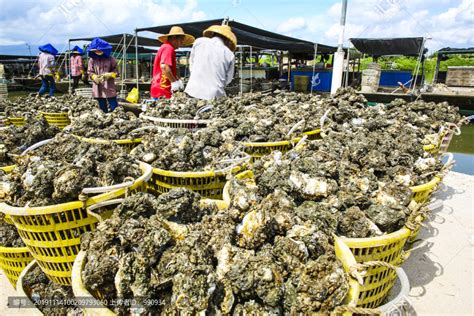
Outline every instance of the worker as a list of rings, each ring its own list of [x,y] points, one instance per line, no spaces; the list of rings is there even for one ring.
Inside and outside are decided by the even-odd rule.
[[[231,82],[234,76],[234,63],[235,58],[234,53],[237,43],[237,38],[228,25],[225,24],[221,25],[215,25],[211,26],[203,32],[203,37],[196,40],[192,48],[190,56],[190,77],[187,85],[185,91],[190,96],[201,99],[208,100],[226,95],[224,88]]]
[[[42,83],[38,95],[41,96],[49,89],[49,96],[52,97],[56,89],[55,81],[54,77],[55,73],[54,66],[55,68],[55,57],[58,53],[57,49],[49,43],[38,47],[41,53],[39,54],[38,61],[39,75],[41,79]]]
[[[73,82],[71,93],[73,94],[78,87],[79,86],[79,82],[83,75],[84,75],[84,71],[83,62],[81,55],[83,55],[83,51],[80,47],[76,45],[71,51],[70,64],[70,71]]]
[[[117,76],[117,63],[114,57],[111,56],[112,50],[112,46],[107,42],[99,38],[94,38],[87,49],[89,58],[87,73],[92,81],[93,97],[98,101],[100,109],[105,113],[109,112],[109,107],[111,112],[118,106],[117,95],[115,84],[115,79]]]
[[[184,89],[184,85],[177,72],[175,50],[181,47],[192,45],[195,39],[192,35],[185,34],[182,28],[178,26],[173,26],[168,34],[163,35],[158,38],[163,44],[160,48],[155,57],[153,68],[153,76],[150,91],[151,98],[157,99],[163,97],[168,99],[171,98],[172,92]]]

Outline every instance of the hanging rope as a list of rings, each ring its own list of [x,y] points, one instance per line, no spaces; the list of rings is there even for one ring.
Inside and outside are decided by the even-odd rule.
[[[413,87],[412,85],[411,89],[413,92],[416,86],[416,83],[422,58],[424,50],[425,43],[426,39],[424,38],[423,37],[423,42],[418,56],[417,61],[415,73],[415,77],[412,83],[413,83]]]

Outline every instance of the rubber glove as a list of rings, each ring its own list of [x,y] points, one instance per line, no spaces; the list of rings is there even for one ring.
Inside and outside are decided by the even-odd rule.
[[[182,80],[180,79],[177,81],[179,85],[179,89],[182,90],[184,90],[184,84]]]
[[[102,75],[105,80],[107,80],[111,78],[115,78],[114,79],[116,78],[116,73],[114,72],[109,72],[107,73],[106,73]]]
[[[171,83],[171,91],[177,91],[181,88],[180,87],[179,81],[181,80],[178,80]]]
[[[104,80],[102,76],[101,75],[97,75],[93,74],[91,77],[92,80],[97,84],[101,84]]]

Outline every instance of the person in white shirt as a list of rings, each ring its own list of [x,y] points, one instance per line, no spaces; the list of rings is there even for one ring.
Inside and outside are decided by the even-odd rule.
[[[228,25],[214,25],[203,31],[203,37],[197,39],[192,48],[190,56],[190,76],[185,91],[189,96],[200,99],[208,100],[226,95],[224,88],[232,81],[234,74],[235,57],[233,52],[235,51],[237,44],[237,38]]]

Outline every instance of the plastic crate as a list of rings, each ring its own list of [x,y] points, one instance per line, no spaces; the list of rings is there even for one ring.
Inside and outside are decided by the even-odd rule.
[[[102,302],[103,297],[99,292],[91,293],[85,286],[82,279],[82,272],[87,262],[86,251],[80,251],[76,258],[72,271],[72,287],[75,297],[80,297],[88,301],[88,306],[82,306],[85,315],[98,315],[99,312],[101,316],[111,316],[116,314],[104,306]],[[335,252],[337,257],[341,262],[345,271],[349,274],[352,268],[356,263],[356,262],[351,252],[341,240],[335,239]],[[350,277],[349,282],[349,291],[343,302],[344,305],[353,306],[357,306],[357,300],[359,295],[360,287],[359,283]],[[344,313],[344,315],[350,315],[350,313]],[[94,304],[90,303],[95,300]],[[92,308],[89,306],[95,306]]]
[[[22,117],[9,117],[8,116],[6,125],[23,126],[26,124],[26,119]]]
[[[70,124],[70,120],[68,116],[68,113],[62,112],[64,113],[56,113],[40,112],[40,116],[41,114],[46,120],[49,125],[55,126],[61,129],[65,127]]]
[[[183,129],[194,130],[199,129],[206,128],[211,121],[209,120],[199,120],[179,119],[175,119],[159,118],[145,115],[141,114],[140,118],[151,121],[155,125],[160,127],[164,129]]]
[[[16,285],[16,289],[17,295],[23,299],[28,300],[24,304],[26,305],[22,308],[28,308],[28,315],[35,316],[43,316],[44,314],[36,307],[31,299],[31,290],[23,285],[23,281],[24,277],[34,269],[38,264],[36,260],[33,260],[25,267],[19,277]],[[23,305],[20,305],[20,309],[21,307]],[[22,302],[22,300],[19,301]]]
[[[245,152],[252,157],[252,162],[259,159],[264,156],[270,154],[274,151],[279,151],[285,153],[292,149],[303,137],[298,137],[291,140],[285,140],[273,142],[243,142]],[[307,136],[307,140],[312,140],[321,139],[321,129],[311,131],[305,132],[304,131],[303,136]]]
[[[10,173],[16,166],[17,165],[8,165],[10,166],[6,166],[0,167],[0,170],[6,173]]]
[[[7,277],[12,286],[16,288],[16,284],[19,277],[24,268],[34,259],[29,252],[27,247],[0,247],[0,267]]]
[[[10,216],[17,229],[20,236],[32,255],[37,261],[42,270],[52,282],[62,285],[71,285],[71,271],[74,260],[80,249],[80,238],[83,233],[95,230],[98,219],[87,212],[86,208],[95,204],[121,197],[127,194],[145,190],[145,182],[151,177],[151,167],[143,163],[139,163],[143,173],[138,179],[131,181],[130,185],[118,185],[105,188],[92,188],[88,190],[98,192],[107,190],[108,192],[89,197],[83,201],[75,201],[61,204],[38,207],[16,207],[10,206],[5,203],[0,203],[0,212]]]
[[[75,135],[72,135],[81,141],[93,144],[108,144],[115,143],[121,146],[126,148],[129,152],[139,144],[141,143],[142,139],[140,138],[128,139],[108,140],[97,138],[88,138]]]
[[[153,174],[151,178],[147,183],[147,192],[155,195],[159,195],[168,192],[173,189],[178,188],[186,188],[200,194],[203,198],[221,200],[223,189],[226,183],[226,175],[230,172],[237,172],[241,169],[237,167],[232,171],[225,171],[221,170],[197,172],[180,172],[165,170],[157,168],[153,168]]]
[[[434,176],[434,178],[430,181],[424,184],[410,187],[411,191],[412,191],[412,195],[411,199],[418,203],[423,204],[429,201],[430,198],[432,194],[436,189],[438,185],[441,181],[441,177],[439,176]]]
[[[383,236],[364,238],[350,238],[340,237],[343,242],[348,246],[354,256],[357,263],[364,263],[372,261],[382,261],[398,266],[404,261],[403,249],[407,241],[413,232],[405,227],[397,231]],[[367,308],[375,308],[381,305],[395,283],[397,275],[394,270],[386,267],[371,267],[366,270],[366,273],[363,277],[363,285],[361,285],[358,299],[357,306]]]

